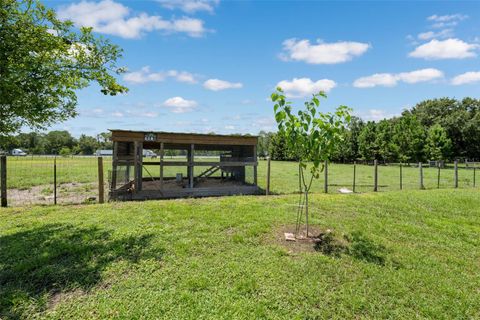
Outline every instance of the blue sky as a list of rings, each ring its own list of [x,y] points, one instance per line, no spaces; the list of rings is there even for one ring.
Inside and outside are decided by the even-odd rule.
[[[78,25],[93,26],[95,31],[123,48],[124,56],[119,65],[127,67],[129,72],[119,77],[119,81],[129,87],[129,94],[115,97],[103,96],[95,85],[79,92],[79,117],[57,125],[51,129],[67,129],[77,136],[82,133],[95,134],[110,128],[188,132],[243,133],[255,134],[262,130],[275,130],[271,103],[267,98],[279,83],[298,106],[315,91],[326,90],[329,98],[323,102],[322,108],[328,111],[341,104],[354,108],[355,114],[369,121],[393,116],[425,99],[448,96],[458,98],[468,96],[480,98],[480,2],[438,1],[381,2],[264,1],[220,1],[195,0],[121,1],[105,0],[100,1],[46,1],[47,5],[57,9],[61,18],[71,19]]]

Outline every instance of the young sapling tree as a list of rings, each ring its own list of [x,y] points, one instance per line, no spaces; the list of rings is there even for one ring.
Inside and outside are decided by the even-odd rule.
[[[274,112],[279,132],[285,135],[287,147],[294,151],[299,160],[299,205],[297,213],[295,236],[298,235],[303,214],[305,214],[306,234],[308,238],[309,226],[309,194],[313,180],[319,178],[324,169],[324,163],[330,159],[341,140],[343,130],[350,121],[351,117],[350,112],[352,110],[345,106],[340,106],[333,112],[321,112],[318,110],[320,105],[320,98],[326,98],[325,93],[321,92],[314,94],[310,100],[304,103],[305,109],[299,111],[295,115],[292,109],[292,103],[286,100],[286,96],[281,88],[277,87],[275,92],[271,94],[271,99],[274,104]]]

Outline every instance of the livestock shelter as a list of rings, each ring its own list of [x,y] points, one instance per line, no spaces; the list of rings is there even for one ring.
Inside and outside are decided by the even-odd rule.
[[[257,162],[256,149],[258,137],[254,136],[162,132],[111,130],[113,145],[112,168],[109,175],[110,190],[109,195],[111,200],[138,200],[232,195],[237,194],[255,194],[259,192],[257,181]],[[145,156],[144,150],[155,150],[159,158]]]

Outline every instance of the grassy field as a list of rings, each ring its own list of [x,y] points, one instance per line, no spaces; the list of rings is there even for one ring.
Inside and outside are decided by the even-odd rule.
[[[472,319],[480,317],[480,194],[474,189],[446,190],[369,193],[348,195],[332,194],[317,194],[312,197],[313,224],[322,229],[330,228],[339,239],[348,239],[348,250],[336,256],[315,251],[311,245],[292,246],[281,240],[283,230],[290,230],[295,218],[296,195],[263,197],[259,196],[214,198],[75,206],[58,206],[0,209],[0,318],[95,319],[209,319],[330,319],[391,318]]]
[[[33,186],[53,184],[53,157],[30,157],[22,158],[8,157],[8,188],[28,189]],[[57,162],[57,180],[59,184],[66,183],[93,183],[97,181],[97,159],[93,157],[84,157],[66,158],[58,157]],[[273,193],[282,194],[292,193],[298,191],[298,165],[293,162],[272,161],[271,174],[271,189]],[[353,177],[353,165],[347,164],[330,164],[329,169],[329,180],[330,192],[337,192],[339,188],[344,187],[352,189]],[[378,172],[379,176],[379,191],[400,190],[400,171],[397,165],[390,166],[379,166]],[[356,191],[363,192],[368,192],[373,190],[374,171],[373,166],[357,165],[356,182]],[[403,189],[419,189],[419,172],[418,168],[412,166],[403,168]],[[437,189],[437,168],[424,168],[424,186],[428,189]],[[462,167],[459,171],[459,188],[473,188],[473,170],[467,170]],[[453,167],[441,170],[440,188],[452,188],[454,184],[454,174]],[[265,188],[266,182],[266,161],[259,161],[258,180],[260,187]],[[186,175],[186,167],[165,167],[165,176],[174,176],[178,171]],[[144,170],[143,176],[147,178],[151,176],[159,177],[159,169],[153,165]],[[323,192],[324,179],[323,174],[320,179],[313,183],[312,192]],[[111,168],[111,158],[104,158],[105,176],[105,181],[108,181],[108,173]],[[246,173],[251,181],[253,177],[253,172],[250,168]],[[203,166],[195,168],[197,174],[205,169]],[[478,176],[476,186],[480,185]]]

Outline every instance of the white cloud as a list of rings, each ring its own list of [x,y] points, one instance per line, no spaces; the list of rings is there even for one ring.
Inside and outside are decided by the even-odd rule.
[[[357,42],[345,42],[347,41],[332,43],[325,43],[318,41],[319,43],[311,45],[309,40],[288,39],[283,42],[283,48],[284,52],[279,56],[284,60],[289,61],[287,60],[301,61],[312,64],[333,64],[340,63],[352,60],[354,57],[362,55],[370,48],[369,44]]]
[[[409,72],[399,73],[397,76],[399,80],[407,83],[412,84],[420,82],[425,82],[443,78],[444,76],[443,72],[437,69],[431,68],[427,68],[425,69],[417,70]]]
[[[377,122],[386,119],[392,118],[400,115],[398,114],[392,113],[385,111],[387,110],[379,109],[370,109],[367,111],[358,113],[357,116],[367,121],[373,121]]]
[[[190,13],[194,13],[200,11],[205,11],[211,13],[213,13],[215,6],[219,4],[219,0],[158,0],[159,3],[164,7],[171,10],[175,9],[179,9],[185,12]]]
[[[206,81],[205,81],[203,85],[206,89],[214,91],[218,91],[228,89],[238,89],[243,87],[243,83],[235,83],[218,79],[210,79]]]
[[[467,43],[459,39],[453,38],[445,40],[438,40],[434,39],[427,43],[423,44],[419,46],[413,51],[409,53],[409,57],[422,58],[430,60],[437,59],[461,59],[473,57],[477,55],[475,51],[480,47],[480,45]]]
[[[430,31],[418,34],[418,39],[423,40],[428,40],[438,38],[447,38],[452,37],[454,33],[453,30],[454,29],[445,29],[438,32]]]
[[[441,16],[434,14],[436,15],[434,15],[427,17],[428,22],[429,21],[438,22],[442,22],[459,21],[467,19],[468,17],[469,16],[460,14],[444,15],[439,15]]]
[[[152,72],[149,66],[146,66],[137,71],[127,73],[122,77],[125,81],[130,83],[139,84],[151,82],[159,82],[163,81],[168,78],[172,78],[179,82],[192,83],[196,83],[197,81],[195,75],[185,71],[170,70],[165,72]]]
[[[443,72],[437,69],[431,68],[427,68],[409,72],[405,72],[396,74],[386,73],[375,74],[370,76],[362,77],[354,81],[353,86],[359,88],[370,88],[378,86],[391,87],[396,86],[398,83],[400,81],[411,84],[430,81],[438,79],[445,77],[444,76]]]
[[[480,82],[480,71],[478,72],[467,72],[459,75],[453,78],[451,82],[454,85],[459,85],[471,83]]]
[[[290,81],[286,80],[280,81],[277,85],[277,87],[281,87],[284,91],[287,97],[294,98],[299,98],[303,97],[323,91],[328,93],[331,90],[337,86],[336,82],[332,80],[328,79],[322,79],[315,82],[308,78],[295,78]]]
[[[163,104],[166,107],[170,108],[173,113],[184,113],[193,111],[198,105],[197,101],[191,100],[187,100],[181,97],[177,96],[178,97],[173,97],[166,100]]]
[[[235,130],[235,126],[231,125],[227,125],[226,124],[225,129],[230,130]]]
[[[152,31],[177,32],[185,33],[193,37],[197,37],[201,36],[207,31],[204,27],[202,20],[184,17],[178,19],[166,20],[159,16],[151,16],[145,13],[133,15],[129,8],[112,0],[105,0],[98,2],[82,0],[81,2],[71,4],[67,6],[60,7],[58,11],[58,17],[63,20],[71,20],[78,26],[84,26],[93,27],[94,31],[101,33],[132,39],[141,37],[144,33]]]
[[[359,88],[371,88],[377,86],[379,86],[392,87],[396,85],[398,80],[396,76],[392,74],[386,73],[378,73],[370,76],[363,77],[359,78],[354,81],[353,86]]]

